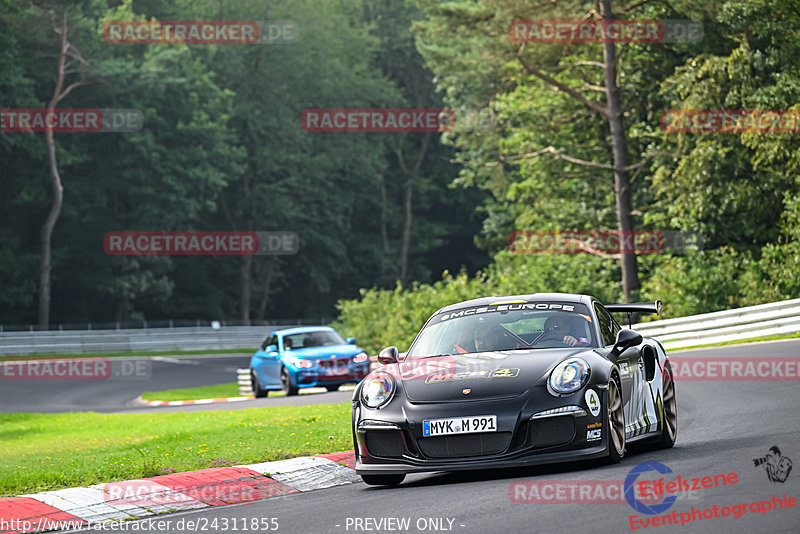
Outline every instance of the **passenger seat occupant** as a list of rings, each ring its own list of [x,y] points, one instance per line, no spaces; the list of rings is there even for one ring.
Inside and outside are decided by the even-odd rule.
[[[474,343],[477,352],[508,350],[515,348],[517,344],[511,337],[506,335],[502,326],[496,324],[494,325],[481,325],[474,330]]]

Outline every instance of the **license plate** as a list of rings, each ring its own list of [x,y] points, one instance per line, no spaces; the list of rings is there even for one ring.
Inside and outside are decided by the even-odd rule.
[[[474,416],[454,418],[427,420],[423,420],[423,436],[428,437],[432,436],[458,434],[489,432],[497,432],[497,419],[496,415],[490,415],[488,416]]]

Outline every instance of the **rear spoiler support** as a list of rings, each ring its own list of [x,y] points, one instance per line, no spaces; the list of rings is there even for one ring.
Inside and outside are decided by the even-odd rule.
[[[627,313],[629,327],[632,327],[632,314],[637,313],[650,314],[654,313],[660,315],[662,307],[662,302],[657,300],[653,302],[640,303],[614,304],[605,306],[609,312],[620,312]]]

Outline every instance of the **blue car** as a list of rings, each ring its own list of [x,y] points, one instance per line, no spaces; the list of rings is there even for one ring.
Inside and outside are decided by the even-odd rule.
[[[345,383],[357,383],[369,373],[370,362],[366,353],[355,344],[356,340],[349,337],[346,341],[331,327],[300,327],[274,331],[265,339],[260,349],[253,354],[250,364],[251,385],[255,397],[266,397],[269,391],[283,390],[287,395],[296,395],[300,388],[317,387],[322,386],[333,392]]]

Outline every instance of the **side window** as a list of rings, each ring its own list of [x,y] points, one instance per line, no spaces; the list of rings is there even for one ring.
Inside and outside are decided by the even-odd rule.
[[[268,337],[264,343],[264,348],[265,348],[270,345],[277,345],[277,336],[275,335],[271,335],[273,336]]]
[[[604,309],[611,319],[612,331],[613,336],[613,340],[616,341],[616,337],[618,333],[621,329],[621,327],[614,318],[610,314],[607,310]]]
[[[605,346],[613,345],[616,340],[616,334],[620,328],[615,322],[608,311],[603,308],[599,303],[595,302],[594,306],[597,315],[598,323]]]

